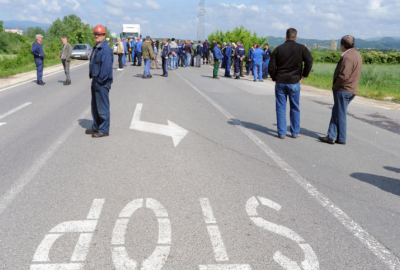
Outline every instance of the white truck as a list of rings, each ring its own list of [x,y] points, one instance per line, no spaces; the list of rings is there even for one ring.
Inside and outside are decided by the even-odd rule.
[[[120,35],[121,38],[128,38],[126,39],[141,37],[140,28],[140,24],[123,24],[122,27],[122,32]]]

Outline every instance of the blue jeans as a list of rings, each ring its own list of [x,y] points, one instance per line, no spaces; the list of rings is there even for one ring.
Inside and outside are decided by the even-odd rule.
[[[193,66],[194,66],[194,55],[191,55],[190,65]]]
[[[249,70],[248,68],[247,73],[248,76],[250,74],[250,70],[254,69],[253,68],[253,64],[250,60],[248,63]]]
[[[109,91],[111,87],[111,83],[100,83],[93,79],[91,86],[91,92],[92,96],[91,105],[93,121],[92,129],[99,132],[104,133],[109,133],[110,125],[110,110],[109,95]]]
[[[289,96],[290,106],[290,130],[293,136],[297,136],[300,131],[300,110],[299,106],[300,94],[301,86],[300,88],[300,83],[292,84],[276,83],[275,87],[276,105],[277,120],[278,136],[285,136],[287,132],[286,112],[287,96]]]
[[[123,53],[122,58],[122,66],[125,66],[126,64],[126,55],[127,57],[126,53]]]
[[[145,77],[149,77],[147,76],[151,75],[150,73],[150,69],[151,59],[144,59],[144,66],[145,64],[144,72],[143,76]]]
[[[176,69],[178,67],[177,62],[178,57],[177,54],[173,55],[172,53],[171,55],[171,70],[174,69]]]
[[[225,66],[226,64],[225,72],[225,76],[226,76],[230,77],[231,75],[230,76],[231,63],[231,59],[230,57],[226,57],[225,60]]]
[[[329,126],[328,133],[328,137],[333,140],[336,140],[341,143],[346,143],[347,121],[347,109],[349,104],[356,96],[352,94],[341,90],[333,90],[334,104],[332,110],[332,114]]]
[[[34,58],[37,70],[37,83],[43,82],[42,81],[43,73],[44,61],[40,58]]]
[[[186,62],[185,60],[186,64],[185,62],[185,67],[188,67],[190,58],[191,58],[191,54],[189,53],[185,53],[186,60],[185,58]]]
[[[258,74],[258,79],[261,80],[262,80],[262,62],[258,62],[260,63],[253,63],[253,70],[254,80],[257,81],[257,76]],[[258,73],[257,71],[258,68]]]

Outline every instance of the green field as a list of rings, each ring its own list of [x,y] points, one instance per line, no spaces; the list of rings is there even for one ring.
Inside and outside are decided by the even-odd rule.
[[[10,58],[14,58],[18,56],[16,55],[12,55],[0,54],[0,60],[7,58],[9,59]]]
[[[400,65],[363,65],[363,68],[358,90],[358,95],[364,97],[382,100],[386,97],[393,97],[392,102],[400,103]],[[308,78],[304,79],[303,83],[309,85],[324,89],[332,89],[333,76],[336,64],[320,63],[315,63]]]
[[[26,65],[18,67],[18,68],[9,69],[1,70],[0,68],[0,78],[22,73],[31,71],[36,70],[36,66],[34,62],[33,62]],[[59,64],[61,64],[61,60],[59,59],[49,59],[44,61],[44,67],[48,67],[53,66]],[[72,61],[76,60],[74,59],[70,60]],[[32,58],[33,60],[33,55]]]

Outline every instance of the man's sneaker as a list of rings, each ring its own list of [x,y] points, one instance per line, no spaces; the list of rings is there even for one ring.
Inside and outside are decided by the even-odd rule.
[[[37,84],[42,86],[46,83],[43,82],[38,82]]]
[[[116,70],[121,71],[123,70],[123,68],[119,68]]]

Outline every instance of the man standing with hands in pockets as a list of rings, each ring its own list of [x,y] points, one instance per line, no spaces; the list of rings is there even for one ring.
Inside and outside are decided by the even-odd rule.
[[[71,84],[70,73],[70,63],[72,51],[72,47],[68,42],[66,37],[65,36],[61,38],[61,40],[64,45],[62,50],[61,57],[62,62],[66,76],[66,80],[63,85],[69,85]]]

